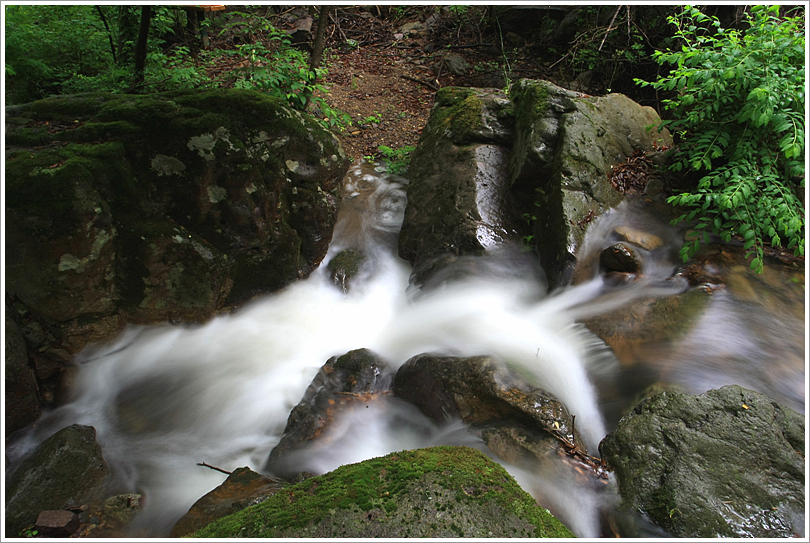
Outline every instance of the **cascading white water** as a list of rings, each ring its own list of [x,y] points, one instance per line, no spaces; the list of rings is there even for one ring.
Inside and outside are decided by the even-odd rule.
[[[133,327],[112,343],[87,349],[82,356],[74,401],[42,418],[36,431],[10,451],[17,456],[61,427],[75,423],[95,426],[106,459],[120,474],[124,490],[138,489],[146,499],[136,527],[141,535],[164,536],[194,502],[223,481],[223,474],[196,465],[201,461],[230,471],[244,465],[258,471],[280,438],[290,412],[326,360],[357,348],[369,348],[395,368],[416,354],[430,352],[458,356],[493,355],[527,380],[555,394],[576,417],[577,427],[593,452],[606,431],[590,372],[614,371],[615,362],[601,342],[575,321],[583,316],[619,304],[624,297],[609,299],[599,278],[548,296],[534,274],[505,270],[497,258],[489,260],[484,272],[419,293],[408,291],[409,266],[396,256],[396,236],[405,207],[404,180],[374,172],[368,165],[357,165],[347,175],[346,196],[327,261],[344,247],[359,247],[367,253],[367,266],[345,294],[331,282],[325,267],[279,293],[264,297],[229,315],[217,317],[204,325]],[[319,472],[397,450],[440,444],[466,444],[484,449],[483,444],[460,424],[439,428],[410,405],[395,399],[351,412],[335,423],[344,429],[342,438],[308,452],[298,468]],[[528,491],[538,491],[580,538],[599,536],[598,498],[591,489],[577,488],[560,473],[530,474],[507,465]],[[680,287],[657,284],[643,292],[672,292]]]

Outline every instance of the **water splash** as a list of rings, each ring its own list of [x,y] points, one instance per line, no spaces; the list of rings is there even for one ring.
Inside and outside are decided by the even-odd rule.
[[[414,355],[427,352],[458,356],[494,355],[532,384],[554,393],[577,418],[577,427],[591,452],[606,433],[593,375],[617,375],[617,360],[578,320],[620,306],[633,297],[670,294],[684,287],[653,280],[611,290],[598,277],[547,296],[543,276],[509,250],[471,259],[475,271],[459,279],[436,281],[423,290],[408,289],[409,265],[396,256],[396,238],[405,208],[405,179],[382,175],[360,164],[347,175],[346,194],[326,262],[347,246],[364,251],[367,263],[348,294],[335,287],[323,266],[305,280],[202,325],[131,327],[113,342],[89,348],[77,359],[81,364],[74,401],[43,417],[34,430],[6,450],[13,460],[61,427],[75,423],[95,426],[105,457],[117,472],[124,490],[136,489],[146,497],[136,528],[149,535],[164,536],[196,500],[222,482],[223,475],[196,465],[201,461],[230,471],[246,465],[258,471],[280,438],[289,415],[324,362],[354,349],[369,348],[396,369]],[[335,438],[308,451],[299,468],[318,473],[397,450],[441,444],[465,444],[485,449],[480,439],[470,434],[461,423],[440,428],[410,405],[391,399],[348,412],[336,422]],[[597,537],[600,500],[590,488],[578,488],[558,473],[527,475],[510,466],[526,483],[526,489],[549,503],[580,537]],[[695,334],[692,349],[699,349],[708,339]]]

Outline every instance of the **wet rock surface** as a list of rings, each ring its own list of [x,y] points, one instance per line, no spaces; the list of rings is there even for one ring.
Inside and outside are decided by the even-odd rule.
[[[423,413],[441,424],[460,419],[474,427],[496,426],[508,420],[526,426],[525,432],[544,437],[554,443],[545,431],[564,437],[573,443],[578,442],[572,418],[565,407],[548,392],[528,385],[509,373],[503,365],[491,357],[460,358],[456,357],[442,357],[425,354],[412,358],[400,367],[394,379],[393,391],[396,396],[418,406]]]
[[[15,536],[26,527],[35,523],[39,512],[49,510],[61,510],[71,506],[79,506],[103,495],[110,470],[102,455],[101,448],[95,438],[96,434],[94,427],[73,425],[59,431],[39,445],[6,479],[5,529],[8,536]]]
[[[233,471],[222,484],[198,500],[190,509],[175,525],[171,530],[170,537],[182,537],[191,535],[198,530],[203,528],[215,520],[229,515],[250,506],[260,503],[288,485],[282,481],[264,476],[251,470],[247,466]]]
[[[315,441],[327,439],[333,429],[333,423],[337,414],[363,402],[367,402],[389,390],[390,380],[387,370],[387,363],[372,352],[366,349],[358,349],[341,356],[329,359],[319,371],[308,388],[299,404],[294,407],[290,415],[280,441],[271,452],[263,470],[290,479],[299,471],[294,467],[299,461],[295,457],[303,453],[304,449]]]
[[[676,537],[792,537],[803,530],[805,503],[804,417],[758,393],[733,385],[695,396],[674,392],[664,392],[642,402],[600,443],[600,451],[608,466],[616,472],[623,504],[628,508],[642,510],[658,525]]]
[[[327,264],[327,268],[330,272],[330,277],[333,283],[345,293],[348,293],[351,287],[352,280],[356,277],[366,260],[365,256],[361,251],[354,249],[345,249],[333,257]]]

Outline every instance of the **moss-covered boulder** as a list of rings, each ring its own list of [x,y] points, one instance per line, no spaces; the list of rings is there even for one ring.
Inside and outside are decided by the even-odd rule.
[[[531,216],[531,244],[536,247],[552,283],[567,283],[590,220],[621,202],[622,195],[611,187],[607,177],[612,167],[623,162],[637,150],[652,151],[656,146],[671,145],[672,140],[668,132],[647,129],[660,120],[653,109],[643,107],[621,94],[593,97],[563,89],[545,81],[519,80],[512,93],[517,121],[515,142],[510,157],[510,179],[513,189]]]
[[[793,537],[804,529],[805,495],[805,417],[778,404],[761,394],[733,385],[694,396],[673,392],[664,392],[642,402],[600,444],[601,457],[616,474],[623,505],[629,509],[643,511],[658,525],[677,537],[743,537],[770,538]]]
[[[95,94],[59,97],[6,108],[6,290],[73,353],[87,342],[107,338],[127,322],[202,321],[257,294],[274,291],[310,273],[325,257],[338,211],[339,190],[349,163],[336,138],[310,117],[291,109],[283,102],[256,91],[219,89],[206,91],[179,91],[148,95]]]
[[[399,254],[414,265],[414,281],[422,285],[435,270],[435,259],[442,259],[443,266],[463,255],[480,255],[502,247],[505,243],[517,241],[515,223],[520,220],[509,204],[507,169],[509,146],[513,136],[514,119],[511,103],[504,92],[494,89],[449,88],[439,90],[427,125],[413,154],[408,172],[410,180],[407,191],[408,201],[399,240]]]
[[[193,534],[194,537],[271,537],[348,538],[377,537],[390,538],[411,537],[574,537],[571,532],[518,486],[512,477],[500,466],[475,449],[463,447],[437,447],[399,452],[341,467],[334,471],[285,488],[261,503],[216,521]]]
[[[451,264],[461,255],[479,255],[521,241],[538,252],[551,285],[567,282],[580,244],[590,221],[621,201],[622,195],[611,187],[608,177],[612,167],[625,161],[636,150],[652,151],[656,145],[671,145],[669,133],[646,130],[660,120],[654,111],[618,93],[596,98],[564,89],[545,81],[521,80],[515,84],[509,96],[497,89],[441,88],[409,168],[408,204],[399,242],[400,255],[414,265],[413,283],[424,284],[437,267]]]

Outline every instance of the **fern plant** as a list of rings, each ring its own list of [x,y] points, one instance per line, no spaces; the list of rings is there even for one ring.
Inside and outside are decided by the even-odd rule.
[[[695,7],[686,6],[680,14],[668,18],[677,27],[676,36],[683,44],[680,50],[656,51],[653,56],[658,63],[674,65],[670,73],[654,82],[636,80],[637,84],[675,93],[664,104],[672,118],[661,123],[680,136],[679,149],[671,169],[677,171],[694,171],[702,174],[694,191],[671,196],[668,201],[687,210],[673,222],[696,221],[695,228],[704,233],[686,242],[680,253],[685,262],[707,241],[710,230],[728,242],[735,234],[742,237],[751,269],[760,273],[763,268],[763,247],[765,243],[793,249],[795,255],[803,255],[805,211],[800,196],[804,188],[804,109],[805,56],[803,14],[795,17],[779,17],[779,6],[751,6],[747,19],[750,26],[744,31],[722,28],[718,19],[705,14]]]

